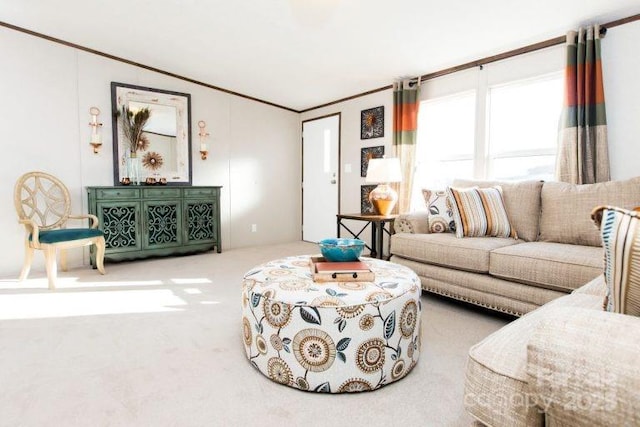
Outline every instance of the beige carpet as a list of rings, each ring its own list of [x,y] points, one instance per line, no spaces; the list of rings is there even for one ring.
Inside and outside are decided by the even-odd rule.
[[[12,279],[0,280],[0,426],[327,426],[467,426],[472,421],[463,408],[464,367],[468,348],[509,321],[503,317],[428,295],[423,296],[423,350],[417,367],[405,379],[368,394],[318,395],[277,385],[253,369],[245,359],[240,328],[240,286],[242,275],[254,265],[281,256],[318,252],[314,244],[301,242],[268,247],[245,248],[223,252],[106,265],[106,277],[86,267],[60,274],[58,291],[48,291],[43,271],[34,271],[31,279],[21,284]]]

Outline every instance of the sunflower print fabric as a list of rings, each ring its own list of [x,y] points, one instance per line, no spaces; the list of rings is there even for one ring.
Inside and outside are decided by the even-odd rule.
[[[275,382],[305,391],[335,393],[371,391],[402,378],[411,371],[418,361],[421,342],[421,288],[418,276],[406,267],[380,260],[363,258],[375,274],[375,282],[314,282],[310,272],[310,256],[297,256],[269,262],[247,272],[243,280],[242,301],[242,335],[246,354],[252,366]]]

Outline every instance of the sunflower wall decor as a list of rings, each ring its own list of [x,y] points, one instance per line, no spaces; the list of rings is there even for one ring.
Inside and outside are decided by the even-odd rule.
[[[384,146],[377,146],[375,147],[369,147],[361,148],[361,177],[366,177],[367,173],[369,160],[375,158],[382,158],[384,155]]]
[[[369,199],[369,195],[378,185],[361,185],[361,214],[376,214],[373,206]]]
[[[163,159],[162,155],[156,152],[147,152],[144,156],[142,162],[144,167],[151,170],[155,171],[161,168],[164,163],[164,159]]]
[[[384,106],[377,107],[361,111],[361,139],[366,139],[382,137],[384,136]]]

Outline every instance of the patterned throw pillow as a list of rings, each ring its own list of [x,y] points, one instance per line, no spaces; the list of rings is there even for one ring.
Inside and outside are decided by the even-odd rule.
[[[605,299],[605,310],[619,313],[640,316],[640,220],[639,213],[615,207],[608,206],[595,208],[591,216],[595,223],[600,227],[604,250],[604,274],[607,287],[607,295]]]
[[[463,189],[447,188],[447,194],[452,202],[453,214],[456,227],[456,236],[460,238],[465,236],[470,237],[479,237],[484,236],[517,238],[517,233],[510,223],[504,204],[501,187],[497,186],[494,187],[480,188],[476,187]]]
[[[428,225],[430,233],[434,233],[455,232],[455,224],[453,217],[452,204],[447,195],[446,191],[436,191],[427,189],[423,189],[422,192],[428,211]]]

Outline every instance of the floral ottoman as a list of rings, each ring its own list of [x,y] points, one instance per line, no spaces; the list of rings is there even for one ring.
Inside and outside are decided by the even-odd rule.
[[[338,393],[374,390],[402,378],[409,373],[418,361],[420,349],[421,313],[421,289],[418,277],[408,268],[385,261],[363,258],[375,274],[375,282],[314,282],[310,272],[310,256],[297,256],[269,262],[251,270],[244,277],[242,298],[244,343],[247,356],[252,366],[274,381],[298,389],[319,392]]]

